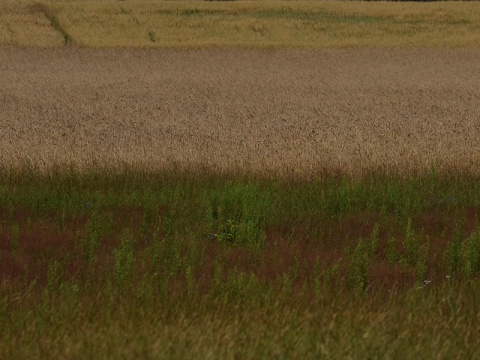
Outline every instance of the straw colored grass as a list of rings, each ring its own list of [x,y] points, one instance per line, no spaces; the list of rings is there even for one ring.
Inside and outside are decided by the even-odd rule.
[[[21,0],[5,0],[0,3],[0,45],[30,46],[47,47],[57,47],[63,45],[62,36],[52,28],[48,19],[40,12],[32,11],[31,6],[33,2]]]
[[[0,53],[0,77],[5,85],[0,88],[0,165],[13,167],[30,166],[37,170],[67,165],[83,169],[96,165],[115,167],[130,165],[154,170],[172,166],[193,169],[209,169],[220,172],[250,172],[268,175],[311,177],[323,172],[362,175],[376,170],[404,174],[429,172],[434,164],[439,171],[480,174],[480,129],[479,48],[469,49],[382,50],[378,49],[318,50],[220,50],[182,51],[96,50],[68,48],[55,50],[5,49]]]
[[[186,1],[116,1],[110,0],[86,1],[45,0],[41,2],[47,6],[69,36],[82,46],[91,47],[139,47],[143,48],[172,47],[276,47],[411,47],[480,46],[480,2],[413,3],[320,1],[248,1],[226,2]],[[0,29],[0,44],[53,46],[62,44],[58,37],[54,29],[48,29],[48,21],[39,14],[31,14],[29,8],[33,2],[24,1],[20,3],[10,2],[0,5],[3,26]],[[44,33],[37,33],[40,28]]]

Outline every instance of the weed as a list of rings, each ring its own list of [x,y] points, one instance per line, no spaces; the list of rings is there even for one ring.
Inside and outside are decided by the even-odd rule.
[[[412,222],[411,218],[408,218],[405,233],[405,239],[404,244],[405,256],[407,263],[413,265],[417,263],[419,254],[420,246],[419,239],[413,228]]]
[[[97,251],[100,246],[100,233],[99,216],[97,211],[94,211],[86,224],[84,228],[84,233],[80,244],[82,252],[84,258],[87,263],[92,264],[95,260]]]
[[[372,259],[376,257],[379,245],[379,232],[380,228],[378,224],[375,224],[374,229],[373,227],[372,233],[370,237],[369,248],[369,255]]]
[[[215,239],[221,242],[231,243],[235,243],[237,241],[238,237],[239,230],[238,229],[238,225],[232,220],[227,220],[227,222],[221,226],[220,231],[216,234],[215,235]]]
[[[366,289],[368,282],[368,272],[371,259],[370,256],[370,250],[364,240],[361,239],[357,245],[352,252],[347,250],[348,267],[349,267],[346,280],[347,280],[347,286],[351,288],[358,288],[362,290]]]
[[[37,187],[35,178],[0,182],[8,197],[0,197],[0,224],[8,223],[10,207],[15,209],[12,223],[0,230],[0,237],[11,240],[11,246],[3,246],[0,255],[7,265],[1,267],[0,296],[0,354],[2,358],[27,358],[39,351],[34,345],[19,348],[13,339],[25,335],[38,340],[37,332],[47,338],[46,351],[63,354],[55,339],[67,337],[73,341],[97,344],[103,357],[119,357],[118,348],[126,349],[125,336],[131,337],[133,355],[154,334],[166,343],[187,342],[195,349],[195,354],[184,349],[161,347],[175,358],[213,354],[226,358],[225,341],[249,342],[251,353],[229,342],[229,348],[246,358],[273,357],[277,354],[319,357],[334,354],[341,348],[344,357],[385,355],[395,345],[395,354],[423,356],[401,341],[392,340],[372,324],[381,324],[389,333],[402,330],[409,343],[421,343],[428,349],[441,347],[450,354],[472,354],[477,345],[476,292],[480,269],[480,238],[478,228],[466,237],[465,228],[475,217],[464,210],[456,218],[453,234],[447,230],[447,250],[436,244],[436,231],[423,222],[418,202],[407,200],[416,196],[426,198],[432,186],[428,180],[412,181],[402,188],[396,179],[358,180],[354,183],[324,181],[280,184],[276,182],[239,179],[231,182],[193,178],[174,181],[160,176],[144,177],[125,174],[118,177],[79,175],[68,181],[53,178]],[[463,196],[462,189],[473,188],[436,179],[436,189],[455,189],[456,196]],[[345,227],[344,219],[367,211],[375,216],[362,218],[361,226]],[[393,203],[406,215],[405,228],[399,230]],[[88,322],[96,329],[110,328],[111,332],[77,333]],[[16,231],[21,237],[21,253],[14,257],[13,235]],[[456,340],[447,344],[439,343],[430,334],[438,334]],[[215,229],[214,242],[201,240],[201,234]],[[120,337],[116,334],[117,322],[132,330]],[[65,200],[62,191],[76,193],[74,203]],[[325,339],[324,351],[314,350],[319,338]],[[42,236],[26,229],[28,217],[33,231],[40,229]],[[101,345],[110,342],[117,344],[106,351]],[[132,216],[126,223],[120,208]],[[413,216],[417,227],[424,229],[420,233],[414,231]],[[375,286],[380,275],[385,286]],[[449,217],[442,226],[451,227]],[[70,248],[77,233],[76,247]],[[468,353],[462,349],[472,344]]]
[[[428,268],[428,257],[430,244],[427,238],[427,241],[421,246],[417,260],[416,267],[416,279],[417,283],[424,284],[427,279],[426,277]]]
[[[15,254],[17,254],[19,247],[20,227],[18,224],[13,224],[11,228],[11,244],[12,252]]]
[[[446,260],[447,266],[451,274],[455,274],[461,269],[462,261],[462,243],[465,238],[465,229],[464,231],[465,223],[465,218],[462,216],[455,218],[455,228],[452,242],[449,245],[446,251]]]
[[[116,281],[120,286],[124,286],[131,278],[133,270],[134,260],[134,242],[133,235],[131,229],[127,228],[122,231],[120,246],[114,251],[114,277]]]
[[[60,262],[54,261],[53,263],[49,264],[48,268],[47,283],[47,291],[51,292],[55,290],[60,286],[62,278],[62,273],[63,267],[61,263]]]
[[[147,35],[150,41],[153,43],[157,42],[157,37],[155,32],[150,30],[147,33]]]
[[[477,274],[480,270],[480,231],[476,229],[470,236],[463,244],[463,256],[464,272],[466,276],[470,278]]]
[[[392,264],[396,264],[399,262],[400,258],[398,251],[398,243],[396,238],[392,236],[390,236],[387,242],[386,252],[386,256],[389,263]]]
[[[334,262],[330,268],[326,269],[322,272],[322,281],[326,288],[327,289],[331,291],[335,288],[336,285],[340,284],[340,280],[339,280],[341,273],[342,268],[340,259]]]

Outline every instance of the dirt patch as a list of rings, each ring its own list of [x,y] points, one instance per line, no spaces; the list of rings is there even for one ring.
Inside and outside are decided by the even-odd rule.
[[[273,175],[313,176],[326,171],[360,175],[377,170],[405,173],[430,171],[433,163],[439,171],[461,171],[480,174],[480,68],[478,64],[480,49],[426,49],[260,50],[219,49],[178,51],[170,50],[149,50],[29,49],[3,48],[0,53],[0,166],[29,166],[39,170],[67,164],[82,168],[98,165],[116,167],[131,165],[155,170],[173,166],[186,168],[252,172]]]

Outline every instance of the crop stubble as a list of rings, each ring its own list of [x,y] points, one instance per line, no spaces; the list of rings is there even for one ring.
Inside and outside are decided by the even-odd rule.
[[[220,172],[241,171],[265,175],[309,177],[324,172],[339,172],[354,176],[377,170],[405,174],[429,171],[434,163],[438,171],[480,174],[480,49],[317,49],[251,50],[231,49],[177,50],[71,49],[39,49],[1,48],[0,54],[0,165],[10,167],[30,167],[40,171],[67,164],[83,170],[95,165],[118,168],[128,165],[154,170],[173,166],[188,169],[209,169]]]

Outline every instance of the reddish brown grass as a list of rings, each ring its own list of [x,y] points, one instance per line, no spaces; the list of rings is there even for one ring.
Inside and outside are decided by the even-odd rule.
[[[361,238],[368,240],[374,225],[378,223],[376,214],[351,214],[327,225],[334,230],[322,239],[303,232],[292,233],[290,225],[268,230],[265,247],[258,251],[213,241],[201,237],[167,240],[162,232],[158,234],[160,241],[176,241],[175,247],[180,250],[182,258],[187,258],[192,246],[197,246],[199,254],[203,254],[203,260],[195,266],[195,275],[199,288],[207,289],[212,285],[215,263],[221,264],[224,277],[235,268],[240,273],[254,273],[257,278],[270,283],[275,282],[296,266],[299,270],[294,284],[299,290],[305,282],[311,281],[316,267],[320,266],[320,271],[327,271],[337,262],[342,268],[335,281],[343,283],[346,260],[345,247],[353,249]],[[16,210],[12,216],[3,209],[0,213],[0,223],[4,224],[0,231],[0,279],[36,279],[40,284],[47,281],[48,268],[54,260],[68,259],[62,278],[66,279],[86,277],[88,265],[83,257],[78,241],[84,233],[85,225],[88,219],[83,216],[67,218],[63,232],[56,217],[32,217],[32,213]],[[412,219],[412,226],[421,244],[429,241],[428,264],[428,279],[440,283],[449,270],[441,265],[446,247],[451,240],[456,226],[453,213],[438,210],[437,212],[420,213]],[[381,229],[379,233],[379,247],[374,257],[368,274],[370,286],[378,288],[411,285],[415,284],[415,264],[409,266],[406,279],[401,265],[387,263],[385,254],[388,240],[393,236],[396,240],[399,255],[404,253],[405,229],[400,226]],[[89,273],[102,272],[113,267],[112,253],[119,244],[120,232],[114,232],[101,235],[96,261]],[[124,215],[114,218],[114,223],[123,222],[122,218],[128,213],[129,224],[138,229],[142,210],[124,207]],[[480,214],[480,208],[472,208],[465,212],[465,233],[468,237]],[[137,233],[135,240],[137,254],[151,247],[151,235],[141,238]],[[20,230],[18,249],[12,247],[12,230],[7,224],[19,224]],[[185,282],[184,274],[179,274],[176,280],[179,287]],[[151,267],[147,264],[138,274],[139,279]],[[122,228],[114,225],[113,230]]]

